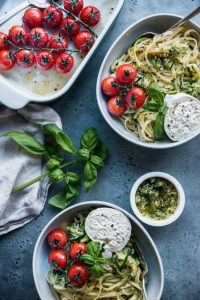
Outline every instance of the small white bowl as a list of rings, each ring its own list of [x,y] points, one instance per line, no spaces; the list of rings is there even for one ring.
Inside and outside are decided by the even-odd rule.
[[[140,177],[134,184],[131,191],[130,196],[130,201],[132,209],[137,218],[142,221],[142,222],[151,226],[159,227],[168,225],[174,222],[179,218],[183,211],[185,204],[185,194],[183,189],[180,183],[172,176],[166,173],[162,172],[150,172]],[[178,205],[176,211],[172,215],[167,218],[163,220],[156,220],[146,216],[143,216],[139,210],[135,202],[136,193],[140,185],[146,180],[153,177],[158,177],[163,178],[167,180],[173,184],[177,191],[179,196]]]

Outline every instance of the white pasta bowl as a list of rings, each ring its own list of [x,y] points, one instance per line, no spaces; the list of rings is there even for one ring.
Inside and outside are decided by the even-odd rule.
[[[155,227],[160,227],[168,225],[176,221],[181,215],[184,209],[185,203],[185,194],[183,189],[181,185],[178,180],[174,177],[166,173],[162,172],[151,172],[144,175],[137,179],[133,186],[131,190],[130,197],[130,203],[133,211],[137,218],[144,223]],[[168,181],[173,184],[178,193],[178,205],[174,213],[174,214],[163,220],[157,220],[150,218],[147,216],[142,215],[137,206],[135,201],[136,197],[136,194],[139,187],[144,181],[153,177],[158,177],[166,179]]]
[[[198,133],[184,140],[177,142],[173,142],[166,138],[161,141],[157,142],[145,142],[141,141],[138,137],[132,134],[126,130],[120,120],[110,115],[107,109],[107,102],[106,98],[103,94],[101,88],[101,83],[104,78],[110,75],[110,67],[114,62],[117,58],[124,54],[136,39],[144,33],[148,32],[161,33],[165,31],[177,22],[181,17],[173,14],[157,14],[155,15],[149,16],[142,19],[133,24],[124,31],[118,38],[111,47],[105,57],[102,63],[98,76],[96,90],[98,106],[104,118],[111,128],[122,137],[130,142],[144,147],[158,149],[165,149],[175,147],[184,143],[190,140],[199,134]],[[196,30],[200,31],[200,28],[197,24],[190,22],[190,25]]]
[[[41,233],[36,243],[33,256],[33,275],[35,283],[36,288],[41,300],[55,300],[50,288],[46,280],[46,276],[48,271],[48,264],[47,257],[48,259],[49,248],[47,244],[46,238],[49,232],[53,229],[59,226],[64,222],[69,222],[74,216],[77,212],[81,212],[86,211],[92,208],[106,207],[110,207],[122,211],[130,219],[135,236],[147,263],[149,271],[148,276],[148,282],[146,287],[148,298],[148,300],[157,300],[161,299],[164,283],[164,275],[162,263],[160,256],[156,247],[153,241],[150,236],[141,224],[130,214],[124,210],[117,206],[106,202],[98,201],[89,201],[78,204],[66,209],[53,218],[45,227]]]

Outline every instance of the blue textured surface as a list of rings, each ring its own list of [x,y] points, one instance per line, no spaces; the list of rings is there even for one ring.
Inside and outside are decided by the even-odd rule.
[[[69,92],[59,101],[51,105],[61,116],[65,131],[77,142],[83,129],[92,126],[98,128],[99,133],[109,146],[110,150],[110,156],[107,164],[102,172],[94,189],[88,193],[82,193],[78,201],[91,200],[106,200],[121,206],[131,212],[129,201],[129,195],[133,182],[144,173],[151,171],[164,171],[173,175],[183,184],[186,194],[186,206],[181,218],[175,223],[164,228],[154,228],[146,227],[154,240],[162,257],[165,273],[165,286],[162,300],[200,300],[200,229],[200,201],[199,196],[200,178],[199,174],[200,158],[199,144],[200,136],[194,140],[178,148],[162,151],[144,149],[133,145],[123,140],[109,128],[103,119],[97,107],[95,91],[96,80],[99,68],[104,56],[112,43],[125,28],[135,21],[150,14],[167,12],[185,15],[200,4],[200,0],[125,0],[125,5],[113,29],[104,41],[87,67]],[[34,245],[40,232],[44,226],[58,211],[47,204],[42,214],[32,222],[20,229],[0,238],[0,300],[7,300],[38,300],[39,298],[35,289],[32,274],[32,256]],[[55,191],[51,188],[49,195],[53,195]],[[200,17],[195,19],[200,24]]]

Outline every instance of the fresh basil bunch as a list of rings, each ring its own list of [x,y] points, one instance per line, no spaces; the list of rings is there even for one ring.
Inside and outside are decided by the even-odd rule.
[[[13,189],[13,192],[20,190],[34,183],[47,176],[55,183],[62,182],[64,183],[64,190],[49,200],[50,204],[62,209],[66,208],[73,200],[79,196],[80,192],[80,183],[81,179],[79,175],[74,172],[69,171],[68,168],[71,164],[79,163],[83,166],[84,180],[84,186],[87,191],[93,187],[97,180],[98,172],[99,169],[104,166],[104,162],[106,159],[108,152],[107,146],[101,141],[95,128],[88,128],[81,137],[80,142],[80,149],[76,149],[72,141],[64,131],[57,127],[57,125],[52,123],[52,124],[41,125],[41,129],[44,135],[45,144],[43,145],[32,136],[22,132],[13,131],[2,135],[10,137],[27,152],[32,155],[41,156],[45,156],[47,163],[46,163],[48,171],[34,179],[24,184]],[[73,156],[73,160],[65,162],[65,154],[69,154]]]
[[[165,133],[164,128],[164,121],[165,115],[167,111],[167,107],[165,103],[164,102],[164,96],[158,84],[156,83],[152,83],[148,86],[147,91],[148,97],[146,101],[145,105],[143,105],[143,108],[148,111],[153,112],[158,112],[158,114],[155,123],[153,132],[154,136],[155,139],[159,139],[163,137]]]

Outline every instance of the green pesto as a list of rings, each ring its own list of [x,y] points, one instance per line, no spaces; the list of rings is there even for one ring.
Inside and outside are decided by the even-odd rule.
[[[153,177],[144,181],[139,187],[136,193],[136,204],[139,210],[143,216],[147,216],[153,219],[160,220],[166,219],[174,213],[178,205],[178,193],[176,189],[172,183],[165,179],[157,177]]]

